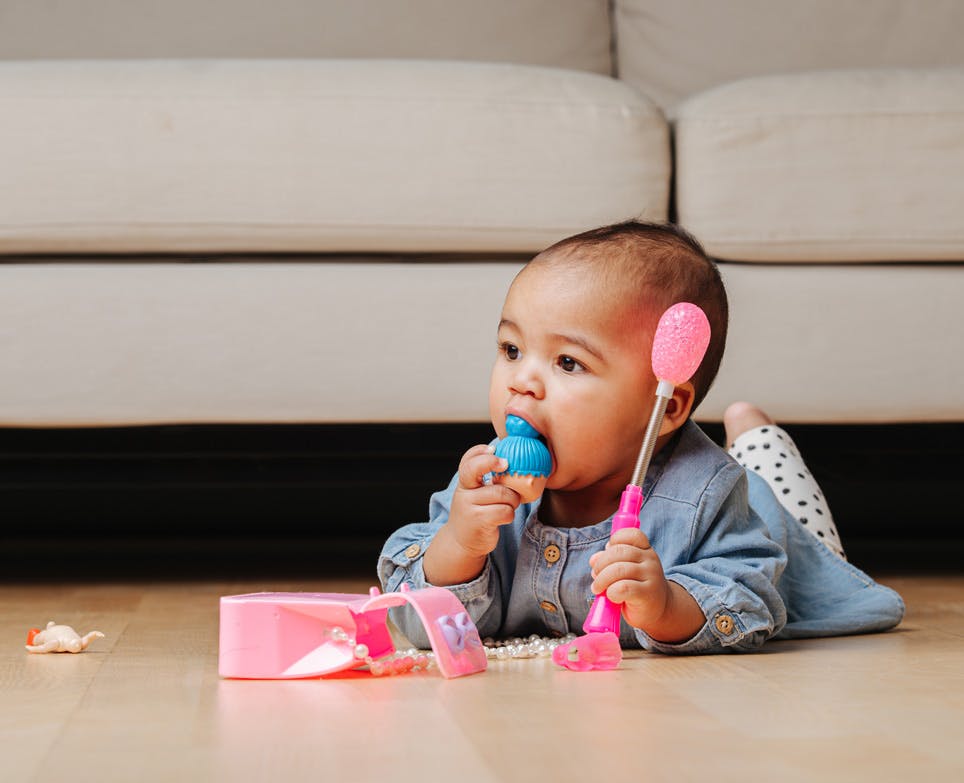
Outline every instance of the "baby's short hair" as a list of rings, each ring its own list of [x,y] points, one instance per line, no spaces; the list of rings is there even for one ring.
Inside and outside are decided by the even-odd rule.
[[[547,248],[534,258],[532,263],[563,261],[593,265],[604,282],[611,282],[637,296],[636,305],[647,328],[654,332],[658,317],[670,306],[680,301],[693,302],[705,311],[711,327],[711,340],[704,359],[692,380],[695,390],[694,409],[702,401],[716,377],[724,352],[728,322],[728,302],[724,286],[716,265],[695,238],[677,225],[627,221],[594,229],[564,239]]]

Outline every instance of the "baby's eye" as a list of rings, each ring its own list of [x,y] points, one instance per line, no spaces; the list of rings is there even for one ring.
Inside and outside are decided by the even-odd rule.
[[[557,361],[559,367],[566,373],[574,373],[584,371],[585,367],[579,362],[573,358],[567,355],[562,355]]]
[[[507,342],[500,344],[500,348],[508,360],[513,361],[519,358],[520,352],[517,346]]]

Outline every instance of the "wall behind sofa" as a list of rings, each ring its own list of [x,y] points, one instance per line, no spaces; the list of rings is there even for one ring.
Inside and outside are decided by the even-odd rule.
[[[133,0],[5,0],[0,5],[0,59],[177,58],[412,58],[478,60],[556,66],[609,74],[612,68],[609,0],[313,0],[167,0],[163,2],[137,2]]]

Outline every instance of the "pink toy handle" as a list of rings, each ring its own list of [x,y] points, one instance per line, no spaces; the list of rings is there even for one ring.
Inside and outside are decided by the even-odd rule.
[[[621,604],[617,604],[608,599],[609,598],[603,593],[596,596],[583,627],[583,631],[587,633],[600,632],[610,632],[619,635],[621,612]],[[623,492],[619,508],[613,518],[612,527],[613,533],[621,529],[640,526],[639,514],[643,501],[642,488],[634,484],[629,484]]]

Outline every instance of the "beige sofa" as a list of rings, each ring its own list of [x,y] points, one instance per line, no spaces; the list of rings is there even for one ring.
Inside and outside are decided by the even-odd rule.
[[[951,0],[793,3],[758,0],[488,0],[323,0],[41,4],[15,0],[0,8],[0,366],[0,425],[51,426],[191,422],[483,421],[497,314],[507,285],[525,258],[564,235],[622,218],[679,219],[719,258],[733,304],[730,343],[717,384],[698,415],[714,421],[732,398],[755,398],[784,420],[803,422],[964,421],[961,301],[964,293],[964,6]]]

